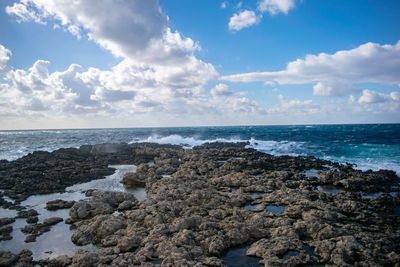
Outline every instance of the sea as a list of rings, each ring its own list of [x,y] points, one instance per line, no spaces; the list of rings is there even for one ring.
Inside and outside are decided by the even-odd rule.
[[[176,144],[188,149],[209,142],[248,142],[250,147],[262,152],[274,155],[311,156],[342,163],[354,163],[358,169],[365,170],[370,169],[374,170],[385,169],[394,170],[400,177],[400,124],[348,124],[344,125],[296,125],[274,126],[240,126],[218,127],[180,127],[158,128],[130,128],[98,129],[30,130],[6,130],[0,131],[0,159],[13,160],[24,156],[37,150],[52,151],[60,148],[77,147],[87,144],[112,143],[135,143],[152,142],[162,144]]]

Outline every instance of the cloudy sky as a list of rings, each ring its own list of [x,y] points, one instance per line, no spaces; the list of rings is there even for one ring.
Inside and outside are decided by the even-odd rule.
[[[250,0],[246,1],[226,0],[30,0],[1,0],[0,5],[0,129],[123,127],[225,125],[245,125],[347,123],[400,123],[400,0]]]

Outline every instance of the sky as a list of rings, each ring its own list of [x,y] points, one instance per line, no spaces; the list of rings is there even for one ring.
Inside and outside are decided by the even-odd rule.
[[[1,0],[0,5],[0,129],[36,129],[187,126],[262,125],[365,123],[400,123],[400,0],[250,0],[246,1],[222,0]]]

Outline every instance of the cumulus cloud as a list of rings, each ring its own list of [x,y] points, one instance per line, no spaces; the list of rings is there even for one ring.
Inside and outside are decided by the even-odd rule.
[[[230,30],[234,31],[238,31],[251,26],[257,24],[261,21],[262,17],[262,13],[268,12],[270,15],[274,15],[281,12],[281,13],[288,14],[289,10],[295,7],[295,0],[260,0],[257,5],[257,15],[255,11],[249,10],[245,10],[235,14],[231,17],[228,25]],[[242,2],[239,2],[236,7],[237,9],[241,9],[242,5]]]
[[[4,71],[6,67],[11,55],[11,51],[6,48],[0,44],[0,74]]]
[[[24,0],[19,3],[14,3],[14,5],[6,8],[8,14],[13,14],[23,21],[33,20],[37,22],[49,18],[59,22],[63,27],[75,35],[80,36],[82,31],[86,31],[89,37],[98,43],[103,47],[112,51],[115,55],[124,57],[133,56],[149,45],[152,41],[161,39],[164,31],[167,25],[167,17],[161,11],[156,0],[140,1],[142,0],[123,0],[119,1],[97,0],[79,0],[75,1],[61,0],[48,1],[42,0]]]
[[[400,84],[400,41],[393,45],[382,45],[374,43],[367,43],[353,49],[339,51],[333,54],[322,53],[317,55],[308,55],[303,59],[299,59],[288,63],[285,70],[270,72],[256,72],[231,75],[222,77],[221,79],[236,82],[256,82],[254,81],[271,82],[281,84],[314,84],[314,94],[321,96],[333,96],[344,95],[360,91],[354,84],[372,82],[370,83],[395,84]]]
[[[234,93],[233,92],[229,90],[229,86],[225,84],[219,83],[221,84],[218,84],[210,91],[211,95],[217,98],[220,97],[229,97],[234,95]]]
[[[395,102],[399,102],[400,98],[400,93],[398,92],[393,92],[389,94],[385,94],[372,91],[368,90],[363,90],[363,92],[361,96],[358,101],[358,103],[363,104],[367,104],[382,103],[387,102],[385,103]]]
[[[352,86],[348,86],[335,82],[328,82],[330,83],[324,82],[318,82],[317,84],[313,86],[315,96],[344,96],[349,94],[350,93],[358,93],[362,91],[362,89],[357,87]]]
[[[369,90],[363,90],[361,96],[358,98],[353,95],[349,96],[348,103],[348,113],[352,113],[353,117],[358,114],[363,114],[367,117],[370,118],[375,116],[379,116],[381,122],[396,122],[400,115],[400,92],[392,92],[387,94]]]
[[[256,8],[262,12],[267,12],[271,14],[272,15],[274,15],[280,12],[286,14],[290,11],[289,10],[295,7],[295,0],[263,0],[258,3],[258,7]]]
[[[254,11],[246,10],[244,10],[239,13],[235,13],[230,19],[229,24],[229,29],[231,30],[238,31],[244,28],[246,28],[251,26],[260,22],[261,17],[256,15]]]
[[[281,114],[292,115],[302,113],[300,114],[305,114],[318,113],[320,110],[320,106],[316,104],[314,104],[312,100],[306,100],[302,101],[297,99],[293,99],[289,100],[285,98],[281,93],[278,97],[280,101],[280,104],[268,109],[267,112],[269,114]]]
[[[172,66],[187,65],[194,62],[197,68],[202,68],[206,71],[211,71],[213,76],[217,74],[210,64],[206,64],[196,58],[193,53],[201,47],[191,39],[183,37],[178,31],[172,32],[168,26],[168,17],[162,13],[157,0],[142,1],[138,0],[123,0],[119,1],[99,0],[78,0],[74,1],[62,0],[47,1],[41,0],[22,0],[7,8],[9,14],[15,15],[23,21],[33,20],[38,21],[34,18],[47,19],[53,21],[79,38],[86,35],[90,39],[94,41],[104,48],[110,51],[116,56],[130,60],[131,64],[149,68],[155,66]]]
[[[7,73],[7,84],[0,84],[5,88],[0,94],[4,104],[8,101],[15,103],[22,113],[29,98],[35,98],[43,104],[35,106],[53,110],[53,114],[70,112],[114,114],[118,113],[133,114],[155,110],[176,113],[189,109],[192,104],[203,107],[206,102],[201,94],[204,85],[211,79],[215,78],[218,74],[213,65],[202,61],[195,56],[195,52],[202,48],[190,38],[182,36],[178,31],[172,31],[168,26],[168,17],[162,13],[157,0],[123,0],[119,1],[99,0],[56,0],[52,1],[38,0],[23,0],[7,8],[7,13],[16,16],[19,21],[52,22],[56,28],[61,27],[78,37],[92,40],[116,56],[121,58],[121,62],[108,70],[90,68],[86,71],[74,63],[64,72],[47,73],[49,62],[40,60],[29,70],[12,70]],[[6,64],[10,53],[3,49],[0,64]]]
[[[244,93],[238,93],[231,91],[227,85],[220,84],[211,90],[210,94],[204,93],[203,86],[205,82],[202,78],[201,68],[190,69],[191,64],[172,70],[164,66],[154,66],[151,70],[132,64],[127,58],[109,70],[102,70],[95,68],[84,70],[81,66],[74,64],[70,65],[66,70],[58,72],[49,72],[50,62],[38,59],[29,70],[18,69],[14,70],[10,68],[4,75],[4,82],[0,84],[0,116],[4,118],[13,116],[37,119],[41,118],[49,120],[69,116],[90,119],[91,116],[100,116],[104,118],[111,116],[115,118],[135,118],[144,114],[150,117],[171,116],[178,119],[183,117],[187,118],[201,114],[213,118],[217,115],[224,116],[229,113],[246,113],[255,112],[260,115],[262,110],[257,103],[246,98]]]
[[[218,107],[228,113],[233,112],[231,111],[238,112],[265,114],[265,109],[261,108],[258,103],[249,99],[245,96],[245,92],[241,92],[237,93],[233,91],[231,91],[228,85],[221,83],[215,86],[210,92],[212,99],[210,100],[211,106]]]

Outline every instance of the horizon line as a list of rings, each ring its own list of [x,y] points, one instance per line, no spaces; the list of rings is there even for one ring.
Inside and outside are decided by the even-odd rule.
[[[212,125],[192,126],[153,126],[131,127],[110,127],[76,128],[44,128],[22,129],[0,129],[0,132],[5,131],[11,132],[12,131],[46,131],[69,130],[87,130],[120,129],[152,129],[157,128],[161,129],[172,128],[212,128],[227,127],[225,128],[234,127],[265,127],[300,126],[320,126],[355,125],[383,125],[400,124],[400,122],[385,122],[383,123],[322,123],[300,124],[269,124],[261,125],[263,124],[235,125],[218,125],[210,126]]]

